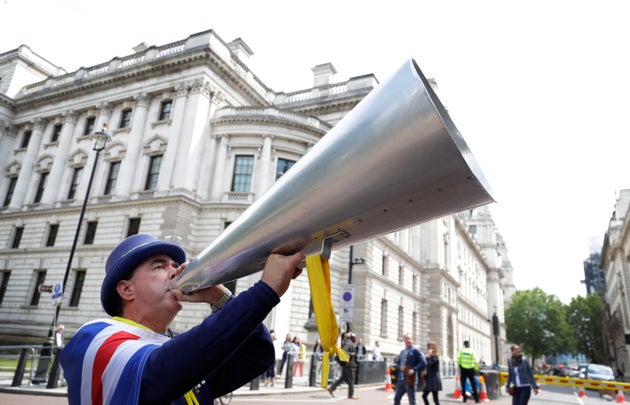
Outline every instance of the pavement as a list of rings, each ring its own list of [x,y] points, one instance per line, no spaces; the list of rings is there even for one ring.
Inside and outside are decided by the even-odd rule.
[[[234,396],[256,396],[274,394],[305,393],[306,392],[320,392],[325,390],[321,386],[309,387],[307,377],[295,377],[291,388],[285,388],[285,383],[284,379],[278,379],[273,386],[265,386],[265,383],[260,382],[257,389],[250,384],[245,385],[234,392]],[[57,388],[47,389],[45,384],[35,385],[26,383],[17,387],[11,387],[12,380],[7,378],[0,377],[0,393],[67,397],[67,387],[63,386]],[[455,379],[449,378],[443,380],[443,391],[440,392],[440,401],[448,403],[461,403],[463,398],[453,395],[456,394]],[[494,398],[489,401],[500,405],[506,405],[511,404],[511,397],[504,392],[501,392],[499,398]],[[381,386],[385,389],[388,388],[386,382],[381,383],[356,385],[357,389],[365,387],[376,387]],[[345,390],[345,384],[338,388],[342,391]],[[475,403],[471,398],[468,403]]]

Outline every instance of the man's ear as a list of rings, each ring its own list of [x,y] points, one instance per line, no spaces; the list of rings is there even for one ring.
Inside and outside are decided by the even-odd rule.
[[[133,299],[135,295],[135,289],[133,283],[128,280],[120,280],[116,287],[118,293],[121,297],[123,301],[129,301]]]

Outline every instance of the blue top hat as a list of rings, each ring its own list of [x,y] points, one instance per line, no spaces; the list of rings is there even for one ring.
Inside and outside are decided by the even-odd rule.
[[[118,315],[116,305],[116,287],[119,281],[123,279],[145,260],[153,256],[163,254],[169,256],[178,263],[184,263],[186,259],[186,254],[182,247],[175,243],[171,242],[158,240],[153,236],[146,234],[136,234],[124,240],[112,251],[107,260],[106,265],[106,274],[101,289],[101,300],[103,307],[108,314],[112,316]]]

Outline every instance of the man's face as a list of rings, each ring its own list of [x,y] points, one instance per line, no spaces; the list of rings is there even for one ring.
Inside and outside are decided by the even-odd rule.
[[[181,310],[182,306],[168,288],[168,281],[172,279],[173,275],[179,264],[174,262],[168,255],[157,255],[151,257],[140,264],[135,270],[133,275],[129,281],[132,288],[132,299],[130,305],[132,305],[136,311],[147,312],[159,316],[169,316],[173,317]]]
[[[413,341],[410,335],[405,335],[404,338],[404,342],[406,347],[409,348],[412,346],[413,342]]]

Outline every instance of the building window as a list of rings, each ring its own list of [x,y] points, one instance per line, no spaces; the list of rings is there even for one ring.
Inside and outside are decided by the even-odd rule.
[[[63,124],[59,123],[53,126],[50,142],[54,142],[53,143],[58,141],[62,131],[62,125]]]
[[[96,117],[87,117],[86,120],[83,133],[84,136],[90,135],[94,133],[94,129]]]
[[[34,203],[38,203],[40,202],[44,192],[46,185],[49,172],[40,172],[40,177],[36,191],[35,197],[34,199]]]
[[[387,330],[388,326],[387,324],[388,316],[387,311],[388,303],[386,299],[382,299],[381,302],[381,319],[380,332],[380,336],[385,337],[387,337]]]
[[[84,240],[84,244],[87,245],[91,245],[94,243],[95,235],[98,223],[98,221],[89,221],[87,224],[87,228]]]
[[[399,306],[398,309],[398,335],[399,339],[403,340],[404,330],[404,310],[403,306]]]
[[[280,158],[279,157],[276,173],[276,180],[278,179],[295,164],[295,161],[288,160]]]
[[[13,239],[11,244],[11,248],[15,249],[20,247],[21,239],[23,234],[24,228],[23,226],[19,227],[16,227],[14,233]]]
[[[173,101],[171,100],[165,100],[161,102],[158,120],[161,121],[168,120],[171,118],[171,114]]]
[[[30,303],[31,306],[37,306],[39,303],[40,298],[41,294],[39,288],[40,286],[44,284],[44,282],[46,274],[46,270],[38,270],[35,275],[36,279]]]
[[[152,190],[156,188],[162,159],[162,155],[155,156],[151,156],[150,160],[149,169],[145,184],[145,190]]]
[[[140,225],[141,221],[141,218],[129,218],[128,225],[127,237],[138,234],[139,232]]]
[[[1,280],[0,281],[0,305],[2,304],[7,288],[9,279],[11,274],[11,272],[7,270],[0,272],[0,276]]]
[[[79,185],[81,180],[83,169],[83,167],[76,167],[78,168],[74,168],[71,181],[70,187],[67,198],[70,199],[74,199]]]
[[[3,206],[7,206],[10,204],[15,188],[17,181],[17,177],[10,177],[7,192],[5,196],[4,202]]]
[[[120,166],[120,160],[115,162],[111,162],[109,168],[104,193],[104,195],[110,195],[115,191],[117,182],[117,177],[119,172]]]
[[[250,155],[237,155],[235,158],[234,171],[231,192],[242,192],[246,193],[250,191],[251,180],[252,178],[254,157]]]
[[[85,279],[86,275],[86,270],[77,270],[75,273],[75,279],[70,300],[69,305],[71,307],[78,307],[80,298],[84,284]]]
[[[30,141],[31,135],[32,135],[32,131],[28,130],[26,131],[24,131],[22,139],[20,146],[20,148],[25,149],[27,148]]]
[[[389,259],[388,255],[384,254],[383,253],[382,260],[382,274],[383,276],[387,276],[388,274],[388,263]]]
[[[48,235],[46,243],[46,246],[49,247],[54,246],[59,227],[59,225],[57,224],[53,224],[49,225]]]
[[[119,128],[129,128],[131,124],[131,121],[132,109],[128,108],[121,111],[121,116],[120,121]]]
[[[419,315],[418,313],[414,311],[412,315],[412,333],[414,337],[418,337],[419,335]]]
[[[399,268],[399,282],[398,282],[400,286],[404,286],[405,285],[404,282],[405,269],[403,265],[400,265]]]

